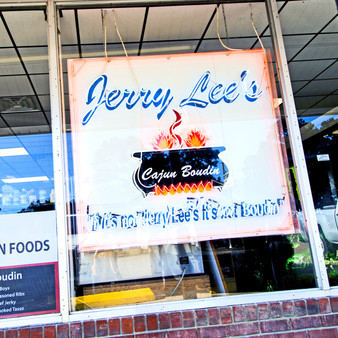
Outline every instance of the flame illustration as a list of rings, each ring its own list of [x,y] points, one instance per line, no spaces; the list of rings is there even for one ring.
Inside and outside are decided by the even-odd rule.
[[[159,150],[172,149],[175,145],[175,147],[182,148],[184,144],[190,148],[199,148],[205,146],[208,139],[202,132],[196,129],[192,129],[187,135],[187,136],[183,143],[182,137],[178,134],[173,131],[182,123],[182,118],[180,113],[173,109],[176,119],[172,124],[169,129],[169,134],[167,134],[163,131],[160,132],[153,143],[154,149]]]
[[[190,192],[194,193],[198,191],[199,192],[210,191],[213,189],[213,185],[211,181],[208,181],[204,183],[202,181],[198,184],[194,183],[190,185],[186,182],[182,187],[182,183],[178,183],[176,186],[172,184],[168,187],[164,185],[161,189],[161,187],[155,184],[155,195],[167,195],[168,193],[173,195],[177,193],[182,193],[182,192],[186,193]]]
[[[174,129],[178,127],[182,122],[182,118],[180,114],[177,111],[173,110],[174,113],[176,118],[174,123],[170,126],[169,130],[169,134],[168,134],[163,131],[160,132],[153,143],[153,146],[155,150],[159,150],[172,149],[174,145],[178,144],[178,147],[182,147],[183,142],[182,137],[178,134],[174,132]]]
[[[155,150],[161,150],[170,149],[172,148],[174,144],[174,140],[171,136],[171,135],[166,134],[163,130],[157,137],[153,143],[153,146]]]
[[[207,137],[197,130],[191,130],[188,134],[186,139],[185,142],[188,147],[194,147],[198,148],[206,145],[207,139]]]
[[[169,130],[170,134],[178,143],[180,147],[182,147],[183,141],[181,136],[177,134],[174,134],[174,129],[179,126],[182,122],[182,118],[180,114],[177,111],[173,110],[174,114],[175,112],[176,119],[174,123],[170,126]]]

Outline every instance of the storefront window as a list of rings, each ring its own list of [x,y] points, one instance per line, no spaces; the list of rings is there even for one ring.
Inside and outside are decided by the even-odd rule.
[[[54,207],[54,187],[51,127],[49,98],[46,23],[43,11],[18,12],[17,11],[1,12],[0,33],[1,46],[0,52],[0,221],[2,232],[0,243],[0,318],[59,312],[56,222]]]
[[[264,2],[181,6],[170,4],[130,7],[98,8],[100,2],[69,2],[41,4],[18,2],[1,6],[0,17],[0,221],[2,229],[0,244],[0,320],[34,315],[59,314],[61,298],[62,313],[138,304],[146,304],[301,289],[310,289],[327,286],[327,279],[316,270],[325,271],[324,263],[318,267],[316,258],[324,259],[330,286],[338,287],[337,116],[337,3],[330,0],[323,6],[321,0],[277,2],[320,238],[308,231],[300,200],[300,181],[297,177],[275,63],[271,35]],[[59,41],[54,45],[53,29],[57,32]],[[63,79],[57,77],[59,65]],[[58,242],[61,257],[58,263]],[[52,15],[55,4],[57,17]]]
[[[72,311],[139,303],[204,298],[224,295],[310,288],[315,287],[312,258],[305,228],[300,226],[301,211],[297,211],[297,188],[280,124],[280,117],[269,76],[275,79],[264,50],[207,54],[198,52],[225,51],[217,36],[215,6],[170,7],[103,10],[93,9],[63,10],[60,18],[62,53],[65,76],[65,119],[67,126],[67,142],[69,178],[68,220],[70,225],[72,276]],[[251,29],[250,6],[225,4],[219,29],[227,29],[228,41],[235,48],[252,49],[257,39],[253,30],[249,38],[243,33],[238,33],[233,21],[227,26],[224,16],[242,7],[243,22]],[[167,35],[169,27],[177,27],[177,19],[185,27],[184,22],[195,15],[199,18],[187,29],[182,29],[169,39]],[[263,4],[256,4],[251,7],[260,26],[267,22]],[[206,27],[210,28],[201,40],[201,32]],[[267,47],[271,45],[269,36],[264,39]],[[255,114],[255,103],[263,105]],[[88,31],[88,17],[93,24]]]
[[[308,117],[308,124],[302,118],[299,125],[303,131],[303,142],[313,195],[319,231],[327,269],[331,286],[338,284],[337,270],[338,226],[337,192],[336,188],[337,184],[337,135],[336,131],[337,127],[337,115],[333,110],[332,113],[312,116]],[[324,107],[323,111],[327,110]],[[310,135],[308,139],[307,135]]]
[[[299,123],[303,144],[319,231],[325,258],[325,262],[331,286],[338,286],[338,258],[337,254],[338,244],[338,229],[337,186],[338,182],[337,143],[337,93],[335,84],[337,71],[337,50],[336,46],[337,36],[337,9],[335,1],[328,1],[323,8],[319,1],[312,1],[307,8],[306,12],[303,12],[303,6],[299,3],[288,4],[281,14],[281,21],[286,39],[286,48],[296,45],[292,33],[293,27],[289,20],[289,14],[300,16],[302,21],[302,30],[298,37],[303,48],[293,48],[288,56],[289,66],[292,77],[292,82]],[[309,23],[314,16],[319,17],[315,25]],[[314,32],[320,32],[317,36]]]

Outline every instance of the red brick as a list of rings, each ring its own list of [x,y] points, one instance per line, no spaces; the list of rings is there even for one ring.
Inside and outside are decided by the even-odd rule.
[[[247,305],[249,306],[245,306],[246,320],[249,321],[254,321],[258,319],[257,312],[257,306],[255,305]]]
[[[338,312],[338,297],[332,297],[330,300],[332,311],[333,312]]]
[[[70,337],[73,338],[82,338],[82,324],[80,323],[71,323],[70,326]]]
[[[329,301],[327,298],[321,298],[318,300],[320,313],[330,313],[331,311],[331,309]]]
[[[159,325],[160,330],[165,329],[166,329],[170,328],[170,321],[169,314],[167,313],[161,313],[157,315],[159,316],[158,317]]]
[[[149,338],[149,334],[143,333],[139,334],[136,334],[135,337],[138,338]]]
[[[97,337],[103,337],[108,335],[108,324],[107,320],[97,320],[96,323],[96,333]]]
[[[183,313],[182,311],[183,323],[183,327],[193,327],[195,326],[194,313],[193,311],[184,311]]]
[[[142,314],[141,316],[135,316],[134,319],[134,328],[135,332],[141,332],[146,331],[145,324],[145,318]]]
[[[230,335],[233,336],[243,336],[255,334],[259,333],[259,326],[257,322],[253,323],[252,321],[251,323],[247,323],[235,324],[230,325]]]
[[[109,319],[108,324],[109,335],[119,335],[120,333],[120,322],[119,318],[115,318],[113,319]]]
[[[181,313],[179,312],[172,312],[171,314],[170,312],[171,327],[174,328],[181,328],[182,326],[182,322]]]
[[[59,324],[61,325],[57,325],[56,330],[56,334],[57,338],[68,338],[69,336],[69,328],[68,324]]]
[[[208,319],[207,318],[207,313],[205,309],[201,309],[203,310],[195,310],[196,324],[196,326],[206,326],[207,324]]]
[[[166,332],[153,332],[155,333],[150,333],[149,336],[149,338],[166,338]]]
[[[0,338],[4,338],[4,334],[5,335],[4,331],[0,331]]]
[[[269,308],[267,304],[258,304],[258,312],[259,318],[260,320],[269,319],[270,315],[269,317]]]
[[[274,332],[281,331],[288,331],[290,330],[290,326],[288,320],[284,319],[279,319],[281,320],[274,320],[262,322],[260,323],[261,325],[261,331],[264,333]]]
[[[319,305],[317,300],[315,299],[307,299],[306,304],[307,302],[307,311],[309,315],[319,314]]]
[[[18,329],[18,338],[30,338],[30,329],[28,328],[20,328],[22,329]]]
[[[227,324],[232,323],[231,308],[229,307],[223,307],[225,308],[221,308],[220,311],[221,323],[223,324]]]
[[[220,323],[220,317],[218,308],[211,308],[207,310],[209,319],[209,325],[219,325]]]
[[[93,321],[85,321],[87,322],[83,322],[83,332],[84,338],[88,338],[95,337],[95,322]]]
[[[270,312],[271,318],[278,318],[282,317],[282,309],[281,304],[276,302],[277,303],[270,303]]]
[[[18,334],[17,330],[6,330],[5,333],[6,338],[17,338],[17,334]]]
[[[306,314],[306,310],[305,301],[301,300],[299,300],[294,302],[295,308],[295,315],[298,316],[305,316]]]
[[[146,316],[147,328],[148,331],[157,330],[158,328],[158,324],[157,315],[155,314],[150,314]]]
[[[338,326],[338,314],[332,314],[330,315],[326,315],[321,317],[322,319],[322,326],[326,327],[329,326]]]
[[[32,327],[31,330],[31,336],[29,337],[34,338],[41,338],[43,337],[42,328],[43,327]]]
[[[292,328],[295,330],[303,329],[308,328],[320,327],[321,326],[321,322],[320,317],[316,316],[311,316],[313,317],[309,317],[293,318],[291,321]]]
[[[267,334],[263,336],[261,335],[254,336],[250,336],[250,338],[262,338],[260,337],[267,338],[277,338],[277,335],[275,334]]]
[[[121,333],[124,334],[132,334],[133,332],[133,318],[131,317],[125,317],[121,318]]]
[[[308,337],[311,338],[338,338],[338,333],[336,328],[330,328],[332,329],[328,329],[310,330],[308,332]]]
[[[53,325],[49,326],[45,326],[44,329],[44,337],[53,338],[55,338],[56,334],[55,326],[51,326]]]
[[[240,322],[245,320],[244,310],[243,306],[235,306],[233,307],[234,321],[236,322]]]
[[[186,329],[182,330],[179,330],[169,331],[167,337],[170,338],[197,338],[198,336],[197,329]]]
[[[278,338],[307,338],[307,332],[305,331],[296,331],[298,332],[294,332],[282,333],[277,335]],[[264,337],[265,338],[266,338],[265,334]]]
[[[290,317],[294,315],[294,311],[293,302],[289,301],[286,301],[282,303],[283,315],[286,317]]]
[[[215,326],[211,327],[201,328],[198,329],[200,338],[211,338],[209,337],[216,338],[220,338],[227,337],[229,336],[228,327],[224,326]]]

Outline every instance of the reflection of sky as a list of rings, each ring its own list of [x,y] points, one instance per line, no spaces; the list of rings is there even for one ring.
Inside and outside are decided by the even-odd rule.
[[[53,170],[52,143],[52,138],[51,134],[37,134],[33,135],[0,137],[0,149],[19,148],[25,148],[29,155],[12,156],[0,157],[0,179],[1,209],[0,213],[12,212],[16,212],[28,206],[30,202],[42,199],[49,200],[54,185]],[[47,181],[28,182],[16,183],[4,183],[1,179],[17,178],[40,177],[43,176],[49,177]]]
[[[66,148],[67,154],[68,177],[69,191],[69,199],[70,201],[74,199],[75,195],[74,191],[73,170],[73,159],[72,144],[72,140],[71,133],[67,133],[66,135],[67,149]]]
[[[316,116],[300,117],[307,123],[311,123],[315,126],[313,127],[319,129],[322,127],[323,122],[333,119],[336,121],[338,120],[338,115],[333,115],[325,114],[320,116]]]

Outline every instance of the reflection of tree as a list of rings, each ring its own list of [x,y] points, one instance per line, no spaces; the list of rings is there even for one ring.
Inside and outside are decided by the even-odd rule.
[[[53,210],[55,209],[55,205],[48,200],[47,201],[42,203],[38,200],[39,201],[31,202],[30,205],[26,208],[25,208],[18,212],[19,213],[35,212],[42,211],[46,211]]]
[[[337,152],[337,141],[334,135],[335,130],[337,121],[334,116],[327,120],[322,122],[319,128],[314,126],[312,123],[306,124],[301,128],[302,134],[308,134],[312,131],[309,138],[308,136],[303,142],[304,149],[306,155],[315,154],[326,154],[330,152]],[[306,130],[303,128],[307,128]]]
[[[332,204],[333,192],[334,188],[338,186],[338,157],[337,151],[338,147],[337,142],[337,136],[336,132],[338,119],[337,120],[337,115],[329,115],[316,118],[310,123],[308,123],[303,119],[299,118],[298,121],[301,132],[303,144],[311,186],[315,204],[316,207],[322,207],[325,205]],[[321,154],[328,154],[330,161],[318,161],[317,156]],[[289,163],[292,163],[290,148],[288,146]],[[285,131],[285,137],[289,134]],[[327,120],[323,120],[326,116]]]
[[[237,292],[270,291],[298,289],[306,287],[315,287],[315,282],[313,277],[312,264],[300,269],[290,269],[287,263],[293,258],[294,250],[288,236],[258,236],[239,239],[231,239],[231,247],[232,260],[227,262],[223,257],[219,257],[221,268],[224,269],[224,264],[232,266],[232,272],[235,278]]]

